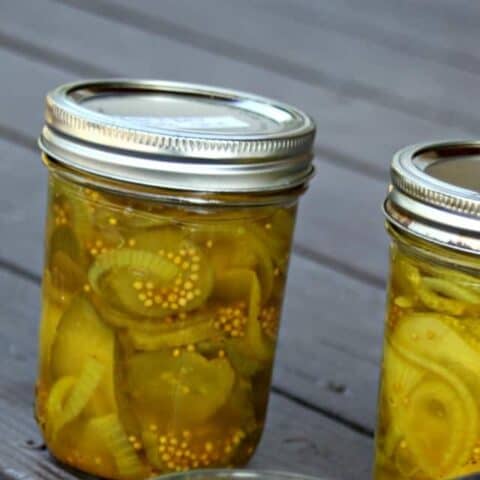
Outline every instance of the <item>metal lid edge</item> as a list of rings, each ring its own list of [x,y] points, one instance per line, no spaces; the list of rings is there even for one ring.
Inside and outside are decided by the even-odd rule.
[[[293,156],[312,148],[315,132],[315,124],[312,118],[303,112],[287,104],[264,97],[240,91],[179,82],[123,79],[89,80],[69,83],[56,88],[47,94],[45,116],[47,124],[68,134],[74,135],[81,131],[88,133],[83,139],[103,145],[128,149],[134,147],[148,153],[170,155],[187,154],[194,157],[210,156],[226,158],[236,158],[243,156],[250,158],[265,158],[274,154],[280,156]],[[199,135],[193,138],[167,131],[163,134],[157,131],[149,132],[145,129],[134,129],[113,118],[92,112],[88,112],[88,119],[84,110],[68,99],[68,93],[75,89],[98,86],[115,85],[128,87],[141,86],[153,89],[163,87],[187,91],[187,86],[201,93],[232,98],[245,98],[265,102],[293,113],[304,121],[303,128],[268,139],[268,135],[254,139],[238,137],[226,140]]]
[[[283,178],[281,169],[276,173],[280,181],[271,182],[268,187],[262,184],[245,188],[234,185],[229,186],[225,180],[239,175],[226,164],[225,175],[213,175],[207,169],[203,175],[198,176],[194,188],[188,182],[188,176],[185,176],[184,183],[180,183],[177,176],[173,179],[169,179],[168,171],[160,170],[158,160],[155,161],[159,175],[152,177],[152,169],[134,169],[128,170],[129,176],[125,176],[124,155],[112,153],[106,154],[115,161],[104,165],[96,160],[92,160],[95,156],[95,150],[88,146],[79,147],[77,143],[74,150],[70,149],[66,138],[59,139],[57,134],[45,126],[38,140],[40,150],[68,167],[78,171],[98,176],[107,179],[111,179],[132,184],[186,191],[200,191],[216,193],[273,193],[292,189],[308,183],[315,174],[315,169],[311,161],[311,156],[302,162],[304,168],[297,168],[294,176],[291,171],[287,182]],[[251,169],[247,174],[250,178],[258,174],[258,170],[266,166],[252,164]],[[173,173],[186,164],[175,162],[167,165]],[[149,162],[147,158],[138,158],[136,168],[140,162]],[[122,174],[115,169],[115,164],[123,167]],[[52,135],[57,135],[55,142],[50,141]],[[83,150],[91,152],[83,155]]]

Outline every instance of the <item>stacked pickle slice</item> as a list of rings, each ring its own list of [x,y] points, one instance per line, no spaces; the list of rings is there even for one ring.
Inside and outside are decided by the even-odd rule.
[[[261,208],[208,211],[195,211],[119,197],[67,183],[52,177],[50,188],[47,251],[40,344],[40,370],[37,393],[37,416],[49,447],[57,458],[77,468],[102,477],[116,479],[142,479],[159,473],[203,467],[241,465],[251,456],[259,438],[264,420],[294,219],[294,209]]]
[[[392,272],[386,328],[377,440],[376,479],[449,479],[480,470],[480,280],[475,276],[422,259],[393,246],[392,257]]]

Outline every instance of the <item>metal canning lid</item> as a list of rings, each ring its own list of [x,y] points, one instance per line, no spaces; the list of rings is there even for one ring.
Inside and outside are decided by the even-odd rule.
[[[312,147],[316,127],[309,116],[290,106],[261,97],[235,91],[185,83],[120,79],[79,82],[61,86],[49,93],[46,99],[45,123],[39,142],[42,151],[59,162],[71,168],[99,176],[136,184],[201,192],[265,192],[289,189],[305,184],[312,175]]]
[[[411,146],[400,151],[394,156],[391,167],[391,185],[384,206],[384,211],[388,221],[395,226],[425,240],[457,250],[476,254],[480,253],[480,141],[452,141]]]

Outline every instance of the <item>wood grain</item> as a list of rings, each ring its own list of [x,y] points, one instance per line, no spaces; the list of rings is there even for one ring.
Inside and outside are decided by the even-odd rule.
[[[456,60],[456,65],[466,70],[470,70],[478,73],[480,56],[475,47],[478,41],[478,26],[480,19],[480,7],[478,2],[466,0],[453,1],[449,0],[429,0],[425,1],[405,0],[400,2],[393,0],[370,0],[363,2],[361,12],[355,0],[340,0],[339,5],[347,5],[351,12],[356,12],[365,17],[370,17],[370,22],[374,19],[395,35],[401,32],[409,35],[413,43],[420,48],[424,45],[434,46],[450,53],[450,61]],[[321,2],[313,2],[306,0],[313,6],[328,3],[328,0],[321,0]]]
[[[386,179],[392,153],[405,145],[439,137],[467,136],[467,132],[456,126],[444,126],[432,120],[425,120],[409,114],[392,110],[360,98],[353,98],[319,84],[308,84],[295,78],[295,68],[289,75],[272,71],[267,65],[255,66],[230,54],[218,55],[186,41],[177,41],[154,19],[151,26],[155,33],[142,30],[142,16],[137,23],[134,16],[123,18],[123,23],[109,18],[113,9],[95,9],[95,13],[86,13],[78,9],[104,5],[103,1],[74,3],[78,8],[69,8],[70,0],[59,3],[49,0],[18,0],[2,5],[2,24],[0,32],[42,50],[43,57],[36,51],[18,47],[10,41],[9,48],[70,72],[70,76],[98,76],[97,70],[101,69],[103,75],[118,75],[165,78],[222,85],[263,94],[292,103],[310,112],[318,123],[317,150],[323,160],[352,168],[360,174],[373,176],[378,179]],[[298,23],[296,29],[304,29]]]
[[[208,0],[201,3],[184,0],[165,0],[160,9],[154,0],[139,0],[135,5],[135,11],[141,10],[145,15],[145,26],[154,21],[166,28],[171,25],[177,27],[178,39],[188,39],[202,48],[223,56],[228,55],[259,66],[264,65],[273,71],[301,80],[305,83],[319,85],[339,94],[356,99],[362,99],[390,109],[407,113],[417,117],[436,121],[451,127],[461,126],[467,131],[473,134],[480,132],[480,118],[476,107],[469,99],[478,93],[478,80],[476,75],[433,62],[422,60],[399,51],[393,52],[379,44],[364,43],[336,31],[327,31],[318,26],[303,24],[301,30],[292,18],[274,16],[270,10],[256,8],[250,3],[216,0]],[[119,12],[126,18],[132,18],[127,9],[132,3],[127,0],[101,0],[89,5],[98,9],[105,5],[119,5],[124,9]],[[469,95],[456,95],[460,86]],[[66,0],[70,3],[88,5],[80,0]],[[109,9],[109,16],[116,15],[113,7]],[[211,22],[213,11],[217,21]],[[446,95],[450,101],[445,102]]]
[[[472,45],[476,44],[478,32],[477,27],[480,17],[480,10],[477,3],[469,0],[454,2],[450,0],[406,1],[379,1],[375,0],[362,2],[362,8],[358,8],[358,2],[350,0],[340,0],[333,2],[326,0],[313,1],[309,0],[246,0],[242,2],[251,8],[258,8],[266,10],[273,16],[279,15],[309,26],[335,31],[367,44],[380,45],[394,52],[400,51],[407,55],[475,74],[480,73],[480,57]]]

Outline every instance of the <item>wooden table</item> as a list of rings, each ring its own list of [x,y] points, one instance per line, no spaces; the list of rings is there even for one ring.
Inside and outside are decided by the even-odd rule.
[[[316,145],[318,174],[301,206],[267,428],[252,467],[283,469],[340,479],[368,479],[371,469],[378,368],[381,351],[387,244],[380,207],[388,182],[388,167],[392,153],[403,145],[431,139],[478,137],[480,133],[480,55],[478,51],[480,6],[469,0],[161,0],[2,0],[0,8],[0,288],[0,316],[0,478],[10,480],[75,479],[52,461],[44,447],[32,418],[32,407],[43,239],[46,175],[34,142],[41,128],[44,93],[58,84],[81,77],[129,76],[162,78],[209,83],[256,92],[287,101],[309,111],[319,124]]]

